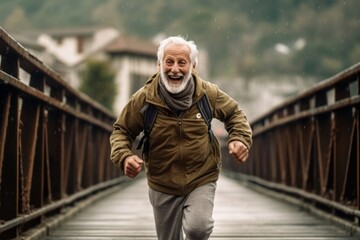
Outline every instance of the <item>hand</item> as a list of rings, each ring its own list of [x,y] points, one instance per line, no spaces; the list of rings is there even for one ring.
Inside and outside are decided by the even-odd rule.
[[[142,165],[144,161],[137,156],[135,155],[131,155],[133,156],[128,156],[124,161],[124,171],[125,175],[131,178],[135,178],[141,171],[142,167]]]
[[[237,161],[241,163],[246,161],[248,157],[249,156],[247,147],[240,141],[233,141],[228,144],[229,149],[229,154],[230,154],[235,157]]]

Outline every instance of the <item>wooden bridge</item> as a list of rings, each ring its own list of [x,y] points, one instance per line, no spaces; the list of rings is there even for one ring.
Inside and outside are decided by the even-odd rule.
[[[355,236],[351,236],[350,232],[331,222],[310,214],[307,210],[264,194],[264,192],[252,190],[235,180],[221,175],[217,190],[214,213],[215,227],[211,239],[216,240],[249,239],[253,240],[304,239],[359,239]],[[74,216],[63,222],[60,226],[53,229],[45,240],[76,240],[85,239],[89,240],[96,239],[107,240],[112,239],[123,240],[127,239],[156,240],[156,235],[151,206],[148,199],[146,182],[144,178],[94,203]]]
[[[109,160],[110,149],[109,138],[115,118],[113,114],[83,94],[73,89],[60,77],[0,29],[0,239],[156,239],[151,209],[147,200],[147,188],[144,178],[130,182]],[[357,64],[276,107],[251,123],[254,131],[254,142],[247,164],[238,165],[228,155],[223,147],[223,162],[224,170],[218,185],[214,214],[215,228],[211,239],[359,239],[360,195],[360,137],[359,122],[360,64]]]

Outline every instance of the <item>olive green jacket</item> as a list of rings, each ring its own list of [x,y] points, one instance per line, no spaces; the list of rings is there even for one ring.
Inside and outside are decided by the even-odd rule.
[[[205,93],[209,98],[213,113],[213,117],[222,121],[229,135],[229,142],[236,140],[242,141],[249,149],[252,143],[252,132],[248,121],[236,102],[215,85],[193,74],[195,89],[192,106],[179,117],[166,105],[159,95],[158,87],[160,79],[158,72],[148,80],[144,87],[133,95],[114,124],[114,129],[110,138],[111,148],[111,161],[122,169],[124,159],[133,154],[131,150],[133,141],[143,131],[144,119],[141,110],[148,101],[158,107],[158,114],[149,137],[149,152],[144,158],[149,187],[157,191],[174,195],[186,195],[196,188],[210,182],[217,182],[221,166],[221,160],[219,144],[217,140],[211,145],[207,124],[200,114],[197,103]]]

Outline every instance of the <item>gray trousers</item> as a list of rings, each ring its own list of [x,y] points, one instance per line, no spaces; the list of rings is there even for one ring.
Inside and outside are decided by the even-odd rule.
[[[214,221],[212,216],[214,204],[214,199],[216,187],[216,183],[210,183],[193,190],[188,196],[179,196],[166,194],[149,189],[149,195],[150,201],[153,207],[156,229],[157,235],[159,240],[183,240],[183,234],[185,234],[187,240],[207,240],[212,232],[214,224]]]

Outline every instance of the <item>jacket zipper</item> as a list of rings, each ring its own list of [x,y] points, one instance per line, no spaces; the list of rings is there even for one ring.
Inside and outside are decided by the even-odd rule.
[[[182,121],[182,117],[178,117],[179,133],[179,151],[180,155],[179,160],[179,164],[181,167],[180,175],[181,179],[181,186],[183,194],[185,194],[185,185],[184,181],[185,177],[185,165],[183,159],[183,151],[182,146],[183,134]]]

